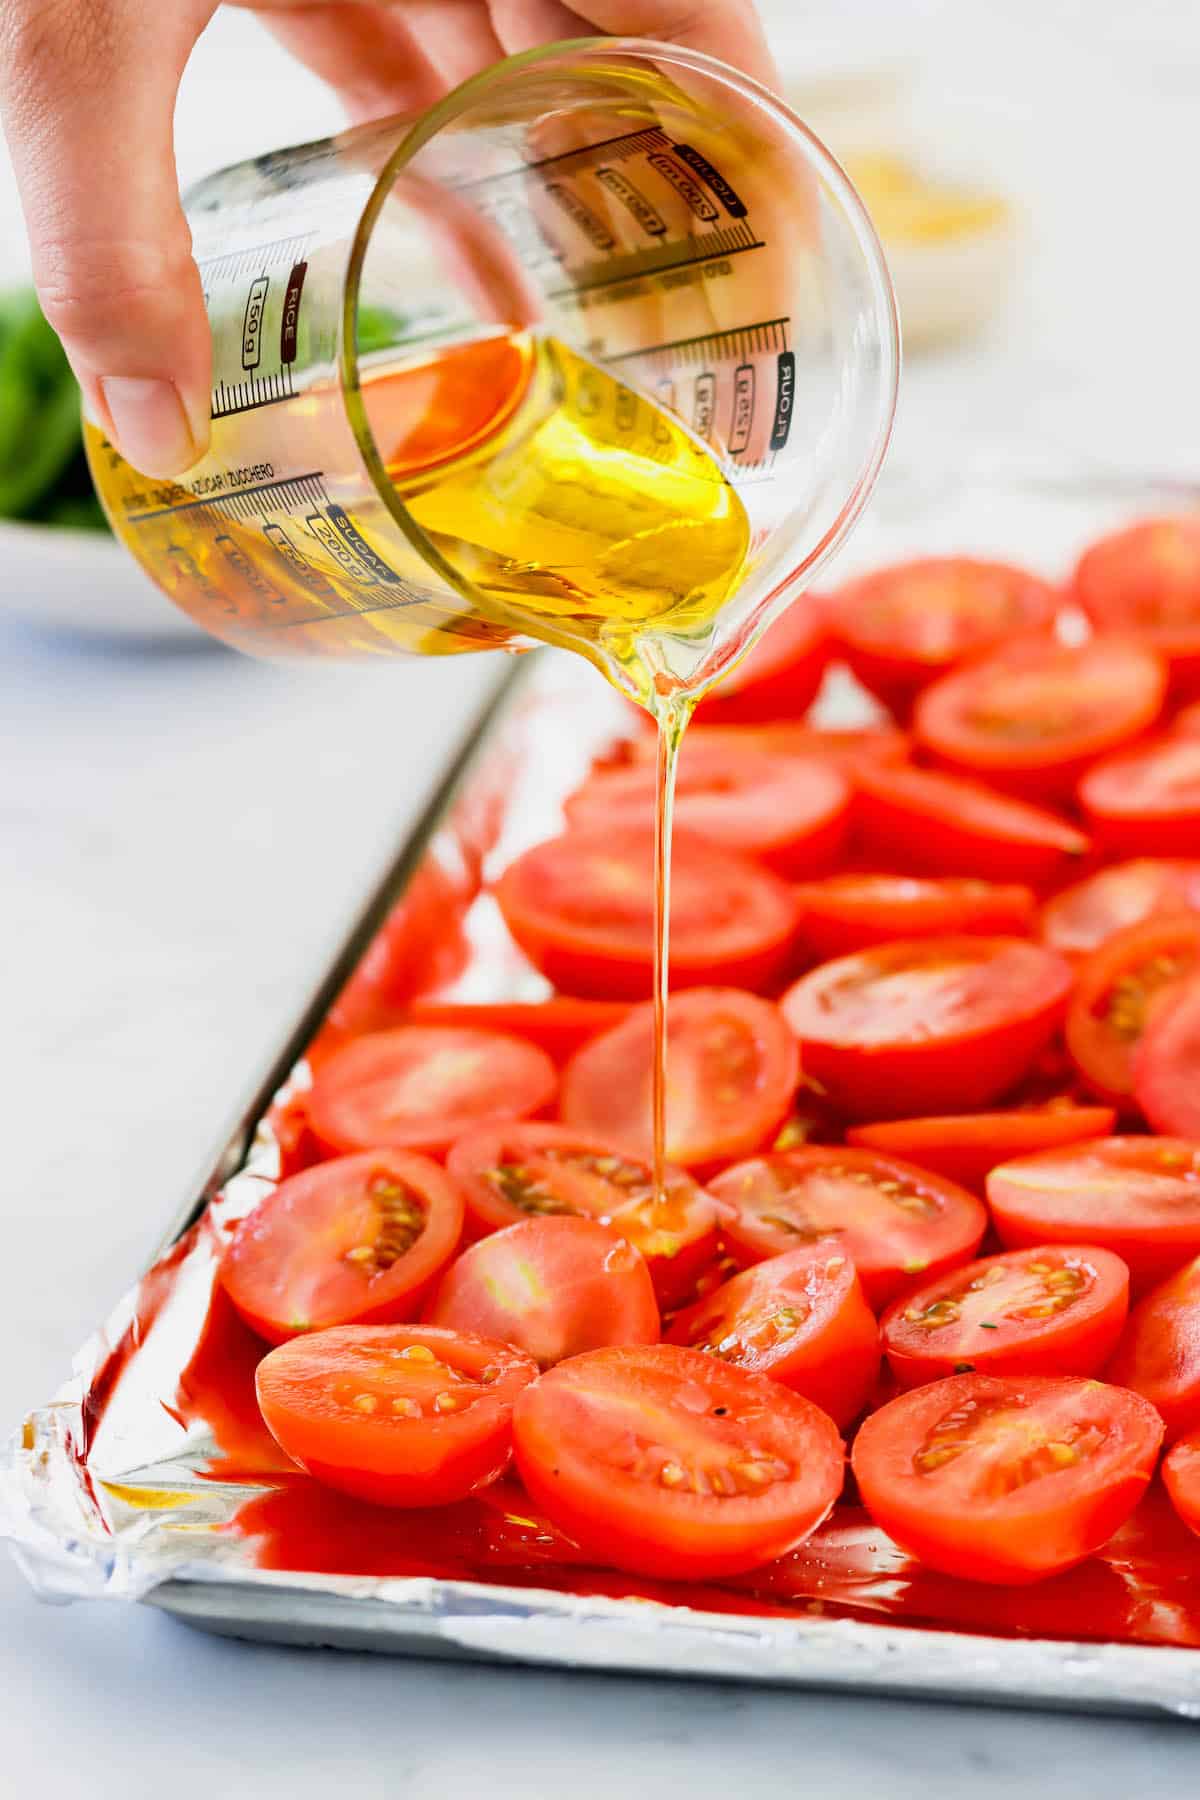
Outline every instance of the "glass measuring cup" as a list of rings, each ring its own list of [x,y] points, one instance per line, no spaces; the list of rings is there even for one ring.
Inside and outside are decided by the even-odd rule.
[[[510,59],[465,84],[416,121],[388,120],[217,173],[185,196],[214,339],[211,451],[178,483],[143,478],[89,427],[92,470],[116,532],[172,598],[208,629],[242,648],[266,654],[446,653],[551,641],[581,650],[634,693],[656,669],[691,687],[715,677],[823,563],[861,511],[887,446],[898,378],[898,330],[887,271],[868,219],[842,171],[788,109],[756,84],[702,54],[628,39],[568,42]]]

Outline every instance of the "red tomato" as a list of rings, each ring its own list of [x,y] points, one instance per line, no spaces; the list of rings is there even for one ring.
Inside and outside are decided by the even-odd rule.
[[[965,1374],[906,1392],[869,1417],[859,1431],[851,1458],[861,1497],[875,1521],[903,1548],[933,1568],[964,1579],[1004,1583],[1032,1582],[1073,1566],[1099,1550],[1135,1508],[1151,1479],[1163,1432],[1154,1410],[1136,1395],[1090,1379]]]
[[[410,1010],[414,1024],[466,1027],[523,1038],[546,1052],[556,1064],[567,1061],[583,1044],[622,1021],[629,1014],[630,1004],[623,1002],[555,995],[538,1002],[463,1003],[424,999],[414,1001]]]
[[[801,723],[777,721],[769,724],[750,725],[692,724],[685,740],[694,753],[750,750],[776,757],[816,758],[831,764],[850,779],[863,764],[903,761],[910,745],[907,734],[887,724],[848,729],[824,728]],[[657,734],[651,731],[625,744],[623,762],[655,762],[657,758]]]
[[[708,1579],[749,1571],[803,1540],[828,1513],[842,1486],[844,1451],[835,1425],[821,1410],[781,1385],[691,1349],[670,1345],[598,1350],[557,1365],[528,1387],[513,1414],[517,1466],[526,1489],[555,1525],[606,1565],[666,1579]]]
[[[1200,861],[1137,859],[1102,869],[1053,897],[1043,908],[1040,934],[1047,945],[1065,955],[1084,955],[1098,948],[1120,930],[1164,914],[1188,911],[1200,913]]]
[[[668,1014],[667,1152],[672,1162],[703,1169],[746,1153],[769,1141],[787,1114],[800,1075],[797,1047],[777,1007],[735,988],[699,988],[673,997]],[[634,1011],[625,1023],[582,1049],[563,1072],[561,1115],[572,1128],[594,1135],[608,1134],[646,1156],[652,1151],[653,1007],[648,1004]]]
[[[667,1340],[703,1350],[729,1364],[774,1378],[822,1408],[842,1428],[861,1412],[874,1387],[879,1367],[879,1334],[850,1257],[827,1244],[805,1245],[739,1273],[675,1317]]]
[[[850,872],[803,884],[796,890],[799,904],[798,942],[802,950],[814,960],[823,961],[900,938],[970,934],[1023,933],[1031,929],[1035,908],[1033,892],[1025,886],[995,884],[963,878],[932,879],[909,876]]]
[[[844,654],[858,680],[902,716],[924,685],[964,660],[996,645],[1014,633],[1036,629],[1050,623],[1059,604],[1055,591],[1030,573],[1007,565],[958,557],[925,558],[879,570],[840,589],[827,604],[827,612]]]
[[[1039,889],[1062,879],[1071,861],[1084,857],[1090,842],[1079,830],[1052,814],[956,776],[902,764],[862,765],[856,773],[856,826],[867,853],[901,867],[1003,882],[1022,882]]]
[[[1079,798],[1102,846],[1112,854],[1131,856],[1195,856],[1200,854],[1200,736],[1173,732],[1101,761],[1085,774],[1079,786]]]
[[[1193,702],[1176,712],[1171,721],[1172,732],[1194,735],[1200,732],[1200,702]]]
[[[380,1150],[327,1162],[286,1179],[240,1222],[222,1257],[220,1279],[233,1304],[251,1329],[274,1344],[303,1332],[346,1323],[381,1323],[413,1318],[435,1278],[454,1253],[462,1232],[464,1202],[445,1172],[423,1157],[393,1150]]]
[[[470,951],[461,924],[478,886],[467,874],[451,874],[430,853],[423,859],[400,902],[393,908],[330,1010],[329,1022],[337,1032],[354,1034],[390,1026],[413,996],[455,979],[466,965]]]
[[[1200,1141],[1200,982],[1195,976],[1179,985],[1150,1019],[1133,1061],[1134,1098],[1154,1131]]]
[[[1164,1422],[1168,1443],[1200,1428],[1200,1257],[1183,1266],[1143,1297],[1134,1308],[1107,1372],[1110,1379],[1140,1394],[1154,1406]]]
[[[995,1227],[1005,1246],[1018,1247],[1086,1241],[1114,1251],[1128,1266],[1137,1292],[1200,1252],[1200,1145],[1175,1138],[1111,1137],[1055,1149],[997,1166],[987,1178],[987,1196]]]
[[[729,851],[751,857],[783,876],[797,878],[822,872],[834,864],[844,846],[849,821],[850,789],[846,779],[830,764],[813,759],[781,758],[750,750],[693,748],[686,737],[679,765],[674,816],[678,828]],[[654,819],[656,768],[644,763],[595,774],[565,802],[569,825],[583,830],[624,832],[638,827],[649,833]]]
[[[901,1157],[976,1192],[982,1192],[987,1174],[998,1165],[1043,1149],[1108,1135],[1117,1121],[1113,1108],[1053,1104],[1039,1109],[1020,1109],[886,1121],[852,1128],[846,1132],[846,1142]]]
[[[468,1235],[481,1235],[532,1217],[564,1215],[598,1219],[635,1245],[647,1263],[661,1305],[678,1305],[717,1251],[716,1208],[710,1197],[680,1168],[667,1167],[663,1198],[655,1200],[651,1167],[605,1138],[585,1136],[560,1124],[537,1123],[490,1127],[461,1138],[448,1152],[447,1171],[462,1191],[466,1203]]]
[[[808,709],[820,687],[830,652],[822,613],[809,597],[800,597],[792,602],[785,613],[772,624],[749,654],[703,698],[696,716],[707,722],[738,723],[798,718]]]
[[[488,1031],[412,1025],[359,1038],[335,1053],[320,1069],[308,1098],[308,1118],[314,1134],[326,1149],[335,1153],[387,1146],[439,1152],[472,1127],[497,1120],[519,1118],[545,1108],[558,1087],[555,1068],[544,1052],[519,1039]]]
[[[1128,1105],[1133,1090],[1133,1059],[1146,1026],[1167,998],[1168,991],[1190,972],[1200,956],[1200,915],[1178,915],[1146,921],[1115,934],[1082,964],[1066,1018],[1065,1039],[1071,1058],[1091,1088],[1118,1106]]]
[[[1099,630],[1131,630],[1169,660],[1174,685],[1178,691],[1194,692],[1200,682],[1200,517],[1185,516],[1147,520],[1102,538],[1085,551],[1074,574],[1074,596]]]
[[[644,998],[651,992],[653,957],[652,848],[646,833],[620,834],[605,828],[571,833],[535,846],[513,862],[498,882],[495,894],[507,925],[523,951],[557,988],[606,998]],[[720,851],[708,842],[677,833],[673,849],[671,903],[671,969],[673,986],[688,987],[719,981],[755,989],[772,985],[785,970],[794,938],[795,905],[789,888],[766,869]]]
[[[1195,1432],[1174,1444],[1163,1461],[1162,1470],[1164,1482],[1175,1510],[1186,1525],[1200,1536],[1200,1432]]]
[[[922,1276],[935,1276],[969,1260],[977,1250],[987,1223],[986,1211],[977,1198],[904,1162],[861,1150],[812,1146],[770,1154],[731,1167],[711,1182],[711,1192],[724,1212],[722,1232],[734,1256],[751,1264],[813,1242],[842,1249],[853,1260],[868,1300],[877,1309]]]
[[[1054,953],[1017,938],[963,936],[909,940],[884,945],[821,965],[791,986],[779,1004],[799,1042],[804,1073],[838,1108],[856,1117],[883,1118],[938,1110],[977,1109],[995,1100],[1020,1079],[1052,1036],[1072,985],[1070,966]]]
[[[660,1332],[659,1312],[650,1275],[641,1253],[598,1221],[581,1216],[531,1217],[485,1237],[465,1250],[444,1274],[426,1316],[429,1323],[509,1343],[545,1367],[579,1353],[607,1345],[656,1343]]]
[[[1125,1264],[1108,1250],[1084,1246],[1047,1246],[986,1257],[925,1284],[894,1302],[881,1321],[882,1339],[892,1373],[905,1389],[959,1373],[975,1371],[995,1375],[1091,1375],[1100,1370],[1114,1349],[1128,1313],[1129,1277]]]
[[[1137,737],[1158,717],[1166,694],[1166,667],[1152,652],[1129,640],[1100,638],[1072,648],[1047,638],[1016,641],[940,680],[921,695],[913,715],[917,741],[952,767],[1029,798],[1070,797],[1081,774],[1093,759]]]
[[[498,1478],[510,1461],[513,1405],[520,1392],[537,1374],[536,1363],[506,1345],[427,1326],[348,1326],[296,1338],[269,1353],[257,1367],[256,1390],[264,1421],[282,1448],[316,1480],[372,1503],[401,1507],[441,1505],[460,1500]]]

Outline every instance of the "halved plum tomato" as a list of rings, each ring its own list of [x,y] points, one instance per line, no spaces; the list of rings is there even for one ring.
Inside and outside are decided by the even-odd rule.
[[[518,1471],[530,1495],[556,1525],[604,1565],[667,1579],[711,1579],[741,1573],[771,1560],[804,1539],[827,1515],[841,1489],[845,1454],[837,1428],[826,1413],[780,1384],[677,1344],[604,1349],[567,1360],[544,1374],[523,1393],[514,1412],[514,1441]]]
[[[692,724],[684,741],[694,753],[750,750],[775,757],[815,758],[828,763],[851,780],[862,763],[903,761],[909,751],[908,735],[888,723],[845,729],[819,727],[798,721],[780,721],[756,725]],[[651,731],[625,743],[623,761],[636,763],[657,761],[657,735]]]
[[[532,847],[509,866],[496,886],[496,899],[516,943],[555,986],[567,992],[610,998],[644,999],[652,992],[654,914],[651,837],[643,831],[626,834],[602,828],[574,831]],[[784,973],[794,938],[795,904],[789,887],[769,871],[702,840],[678,833],[673,847],[671,905],[671,977],[676,988],[718,981],[752,989],[768,987]]]
[[[1119,931],[1156,916],[1181,912],[1200,913],[1200,861],[1142,858],[1112,865],[1061,891],[1044,905],[1041,920],[1041,937],[1049,947],[1067,955],[1085,955],[1098,948]]]
[[[628,1002],[553,995],[541,1001],[484,1003],[454,1002],[431,998],[414,1000],[410,1010],[412,1022],[427,1025],[465,1027],[519,1037],[545,1051],[557,1065],[564,1062],[588,1041],[624,1020],[631,1008]]]
[[[1079,797],[1090,824],[1103,848],[1111,854],[1130,856],[1195,856],[1200,854],[1200,736],[1181,732],[1166,734],[1100,761],[1080,781]]]
[[[397,1022],[400,1014],[413,996],[453,980],[461,973],[469,957],[469,946],[462,928],[463,918],[477,891],[478,882],[466,873],[449,871],[431,854],[426,857],[414,874],[402,899],[391,910],[330,1010],[326,1028],[345,1035],[381,1029]]]
[[[1039,1108],[1021,1108],[972,1114],[953,1114],[873,1123],[851,1128],[845,1134],[846,1142],[902,1158],[975,1192],[982,1192],[988,1173],[999,1164],[1057,1146],[1108,1135],[1116,1124],[1116,1113],[1111,1107],[1051,1103]]]
[[[1051,1038],[1063,1014],[1072,979],[1070,964],[1050,951],[1018,938],[962,936],[901,940],[822,964],[788,988],[779,1006],[799,1042],[804,1073],[842,1111],[858,1118],[878,1119],[942,1110],[975,1110],[995,1100],[1019,1080]]]
[[[1154,1406],[1164,1422],[1169,1443],[1200,1428],[1200,1257],[1183,1266],[1144,1296],[1133,1309],[1107,1372],[1109,1379],[1141,1395]]]
[[[666,1110],[667,1154],[672,1162],[703,1170],[747,1153],[770,1141],[786,1116],[799,1078],[799,1057],[794,1038],[774,1004],[735,988],[697,988],[673,997],[669,1011]],[[581,1132],[612,1137],[646,1156],[653,1149],[653,1006],[637,1008],[626,1022],[583,1048],[564,1071],[560,1104],[563,1121]]]
[[[460,1500],[500,1477],[511,1458],[513,1403],[538,1372],[534,1361],[503,1343],[427,1326],[342,1326],[293,1340],[270,1352],[257,1366],[256,1390],[262,1417],[281,1448],[317,1481],[375,1504],[400,1507],[436,1506]]]
[[[1099,630],[1133,632],[1168,659],[1176,692],[1192,694],[1200,683],[1200,518],[1193,515],[1149,519],[1099,539],[1082,554],[1074,575],[1073,596]]]
[[[849,1255],[826,1244],[804,1245],[739,1273],[677,1316],[667,1335],[668,1341],[701,1349],[729,1364],[769,1376],[805,1396],[844,1427],[863,1409],[876,1381],[880,1362],[879,1333]]]
[[[1200,1141],[1200,980],[1194,976],[1179,985],[1148,1022],[1133,1062],[1134,1099],[1154,1131]]]
[[[809,1145],[797,1150],[773,1153],[734,1165],[712,1181],[709,1188],[722,1212],[722,1233],[732,1253],[743,1263],[756,1263],[802,1245],[819,1243],[828,1250],[839,1249],[852,1259],[870,1304],[877,1309],[924,1276],[933,1277],[972,1259],[986,1229],[987,1213],[977,1197],[902,1161],[861,1150]]]
[[[844,846],[849,822],[850,786],[833,765],[814,759],[782,758],[751,750],[694,748],[685,737],[679,762],[674,816],[678,828],[730,851],[750,857],[785,877],[797,879],[832,868]],[[652,831],[657,771],[649,762],[593,774],[565,803],[568,824],[582,830]]]
[[[380,1323],[414,1318],[433,1282],[454,1253],[462,1233],[464,1210],[460,1193],[441,1168],[422,1156],[384,1149],[325,1162],[283,1181],[239,1223],[221,1259],[219,1280],[250,1329],[274,1344],[315,1329],[350,1323]]]
[[[904,763],[864,763],[856,773],[855,823],[864,852],[901,868],[1046,887],[1062,880],[1071,863],[1082,858],[1090,848],[1088,837],[1056,815],[957,776]]]
[[[1093,1375],[1100,1370],[1114,1349],[1128,1314],[1129,1278],[1125,1263],[1109,1251],[1097,1247],[1052,1245],[986,1257],[923,1285],[894,1302],[881,1320],[882,1342],[893,1374],[904,1389],[972,1370],[995,1375]]]
[[[697,718],[707,723],[738,723],[798,719],[809,708],[821,685],[830,651],[823,615],[811,597],[803,596],[793,601],[744,659],[705,696],[697,710]]]
[[[1039,1580],[1079,1563],[1101,1548],[1136,1507],[1151,1479],[1162,1438],[1162,1425],[1153,1408],[1135,1394],[1082,1377],[999,1376],[973,1372],[934,1382],[901,1395],[870,1416],[860,1429],[851,1459],[860,1494],[872,1517],[901,1547],[931,1567],[968,1580],[1016,1584]]]
[[[1134,1291],[1141,1291],[1200,1252],[1200,1144],[1177,1138],[1115,1137],[1075,1144],[1029,1156],[996,1167],[987,1177],[987,1196],[995,1228],[1005,1246],[1016,1248],[1085,1241],[1111,1250],[1129,1266]]]
[[[799,907],[798,945],[813,960],[824,961],[897,939],[958,934],[1024,933],[1031,929],[1036,906],[1032,890],[1022,885],[1003,885],[963,878],[923,878],[901,875],[849,872],[805,883],[796,888]]]
[[[425,1316],[429,1323],[506,1342],[531,1357],[543,1368],[582,1352],[607,1345],[656,1343],[660,1334],[659,1312],[647,1264],[637,1249],[592,1218],[566,1216],[530,1217],[479,1240],[463,1252],[444,1274]]]
[[[307,1103],[309,1125],[326,1150],[335,1153],[387,1146],[439,1152],[472,1127],[496,1120],[520,1118],[545,1108],[558,1087],[555,1068],[545,1052],[520,1039],[495,1032],[452,1027],[411,1025],[358,1038],[337,1051],[319,1070]]]
[[[1200,1535],[1200,1432],[1195,1432],[1176,1442],[1165,1457],[1162,1466],[1163,1480],[1172,1503],[1179,1516],[1192,1531]]]
[[[646,1261],[659,1302],[664,1307],[676,1305],[689,1295],[697,1277],[717,1252],[716,1205],[683,1169],[667,1166],[663,1198],[656,1200],[650,1163],[614,1145],[610,1138],[589,1136],[562,1125],[542,1122],[491,1127],[468,1135],[453,1145],[447,1159],[447,1171],[462,1192],[466,1203],[468,1236],[481,1236],[529,1218],[566,1215],[594,1219],[606,1224],[636,1247]]]
[[[1018,640],[944,677],[921,695],[913,715],[916,740],[949,766],[1030,798],[1069,797],[1089,762],[1142,734],[1161,712],[1166,690],[1166,667],[1153,652],[1128,639],[1097,638],[1073,648],[1047,638]]]
[[[1176,915],[1151,919],[1116,933],[1082,963],[1066,1017],[1065,1038],[1069,1054],[1090,1088],[1119,1107],[1128,1105],[1132,1095],[1134,1055],[1148,1024],[1170,995],[1170,990],[1191,973],[1200,958],[1200,915]]]
[[[1055,590],[1032,574],[1006,564],[959,557],[923,558],[885,568],[845,585],[826,602],[826,611],[846,660],[861,683],[902,716],[919,690],[967,657],[977,655],[1014,634],[1048,626],[1059,604]]]

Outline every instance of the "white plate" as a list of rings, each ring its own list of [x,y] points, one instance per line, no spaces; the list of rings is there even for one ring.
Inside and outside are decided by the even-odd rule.
[[[197,641],[203,636],[198,627],[153,584],[130,555],[108,534],[0,520],[0,614],[8,612],[40,626],[81,635],[145,639],[190,637]]]

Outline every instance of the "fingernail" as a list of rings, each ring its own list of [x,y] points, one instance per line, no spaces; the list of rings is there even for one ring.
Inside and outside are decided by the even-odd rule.
[[[176,475],[193,466],[200,454],[178,390],[172,381],[151,378],[110,376],[102,379],[99,384],[117,446],[124,458],[140,472],[156,477]]]

